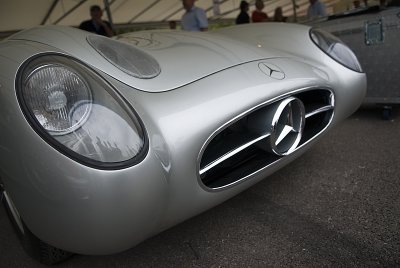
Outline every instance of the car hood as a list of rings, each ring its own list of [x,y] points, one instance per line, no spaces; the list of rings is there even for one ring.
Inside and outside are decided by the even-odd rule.
[[[131,44],[142,49],[155,58],[159,64],[161,69],[160,75],[151,81],[154,83],[160,81],[159,88],[172,88],[187,84],[212,74],[228,68],[252,61],[263,59],[283,56],[282,52],[274,50],[269,51],[261,50],[256,44],[250,45],[234,39],[215,33],[173,32],[166,31],[162,32],[153,32],[131,33],[123,35],[117,37],[118,40]]]
[[[163,30],[157,31],[136,32],[120,35],[113,38],[114,40],[128,44],[145,53],[152,56],[157,62],[160,68],[159,74],[151,78],[143,79],[132,76],[118,68],[107,60],[86,41],[93,34],[69,27],[53,26],[47,26],[27,30],[17,34],[9,39],[14,40],[23,40],[37,42],[55,48],[81,60],[87,64],[136,89],[151,92],[160,92],[174,89],[193,82],[217,72],[248,62],[264,59],[288,56],[284,52],[274,49],[260,48],[259,44],[240,41],[231,36],[229,37],[217,32],[199,32],[167,31]]]

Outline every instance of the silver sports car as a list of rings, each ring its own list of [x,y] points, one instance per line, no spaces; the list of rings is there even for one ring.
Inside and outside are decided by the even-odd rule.
[[[224,28],[206,33],[195,33],[165,30],[130,33],[110,39],[69,27],[49,26],[30,29],[16,34],[0,43],[0,173],[2,198],[26,250],[42,263],[56,263],[73,253],[88,254],[109,254],[125,250],[166,229],[222,202],[260,181],[301,155],[332,127],[355,111],[363,100],[366,88],[366,77],[352,51],[337,38],[321,30],[294,24],[262,23]]]

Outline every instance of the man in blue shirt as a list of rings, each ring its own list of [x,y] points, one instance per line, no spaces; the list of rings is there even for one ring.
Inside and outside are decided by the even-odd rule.
[[[318,0],[309,0],[310,4],[308,8],[308,10],[307,15],[309,19],[315,19],[317,18],[326,16],[326,14],[325,5]]]
[[[195,6],[194,3],[195,0],[182,0],[183,6],[186,11],[184,15],[182,16],[182,20],[181,22],[183,30],[190,31],[207,31],[208,29],[208,20],[206,14],[204,10]]]

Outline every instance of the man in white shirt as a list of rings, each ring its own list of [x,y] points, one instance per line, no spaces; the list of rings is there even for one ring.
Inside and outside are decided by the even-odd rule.
[[[194,3],[195,0],[182,0],[183,6],[186,11],[184,15],[182,16],[182,20],[181,22],[183,30],[190,31],[207,31],[208,29],[208,20],[206,14],[204,10],[195,6]]]

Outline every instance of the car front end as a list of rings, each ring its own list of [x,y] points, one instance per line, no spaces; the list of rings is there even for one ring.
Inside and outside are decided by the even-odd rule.
[[[296,50],[296,45],[273,46],[286,41],[274,39],[269,46],[267,37],[278,37],[277,29],[264,28],[266,35],[259,34],[260,28],[237,28],[251,36],[236,38],[236,30],[227,29],[209,33],[157,32],[134,33],[107,40],[75,29],[60,27],[41,27],[17,34],[0,44],[0,60],[2,67],[0,78],[1,121],[0,148],[0,174],[8,197],[18,215],[33,234],[54,247],[81,254],[109,254],[127,249],[151,236],[204,211],[228,199],[258,182],[300,156],[328,130],[356,110],[365,94],[366,78],[361,70],[353,70],[326,53],[326,49],[318,47],[307,26],[287,25],[278,29],[294,32],[286,34],[301,44],[301,49]]]

